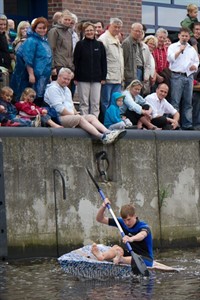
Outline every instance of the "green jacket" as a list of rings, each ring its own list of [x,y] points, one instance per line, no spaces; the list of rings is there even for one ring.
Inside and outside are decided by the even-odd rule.
[[[198,22],[198,19],[196,18],[192,18],[188,16],[189,17],[186,17],[183,21],[182,20],[180,24],[182,28],[189,28],[190,32],[190,36],[193,36],[192,28],[191,27],[193,23]]]

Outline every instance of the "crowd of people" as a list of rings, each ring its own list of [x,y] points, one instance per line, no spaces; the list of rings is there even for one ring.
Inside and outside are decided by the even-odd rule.
[[[198,79],[198,75],[200,48],[200,23],[197,18],[198,12],[198,7],[191,3],[187,7],[187,17],[180,22],[181,25],[177,40],[170,41],[167,30],[160,27],[153,36],[145,34],[146,27],[138,22],[132,24],[128,36],[123,33],[123,21],[118,18],[111,18],[109,23],[104,29],[104,24],[99,20],[85,20],[78,23],[78,19],[76,15],[68,10],[54,13],[51,29],[48,21],[41,16],[31,21],[21,21],[15,31],[15,23],[4,15],[0,15],[0,73],[1,77],[0,106],[0,126],[16,127],[21,126],[49,126],[55,128],[64,128],[79,127],[106,143],[111,143],[126,134],[126,129],[131,128],[155,130],[174,130],[179,129],[194,130],[192,115],[192,102],[194,79]],[[76,92],[79,104],[79,110],[75,109],[73,98]]]

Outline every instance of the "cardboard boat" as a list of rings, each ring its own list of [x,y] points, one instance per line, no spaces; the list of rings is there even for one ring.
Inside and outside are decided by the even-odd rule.
[[[61,266],[65,272],[71,277],[93,279],[100,279],[100,280],[109,278],[122,279],[130,278],[133,274],[132,270],[130,265],[122,264],[117,265],[112,262],[104,261],[98,261],[95,257],[91,252],[91,245],[88,245],[70,252],[59,257],[58,260]],[[178,272],[179,270],[175,268],[167,266],[156,261],[154,261],[153,267],[147,269],[152,271],[173,272]],[[111,247],[100,244],[98,244],[98,248],[102,253],[106,251]]]

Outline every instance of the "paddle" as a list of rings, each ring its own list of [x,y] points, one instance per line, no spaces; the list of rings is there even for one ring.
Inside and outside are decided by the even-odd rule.
[[[135,274],[141,274],[145,276],[149,276],[149,271],[146,266],[142,258],[134,252],[129,242],[127,242],[126,245],[127,249],[131,255],[132,257],[132,269]],[[106,205],[114,220],[119,230],[122,237],[126,236],[125,235],[121,226],[112,209],[109,203],[106,204]],[[89,175],[96,187],[103,201],[104,201],[106,197],[95,180],[88,168],[86,168],[87,171]]]

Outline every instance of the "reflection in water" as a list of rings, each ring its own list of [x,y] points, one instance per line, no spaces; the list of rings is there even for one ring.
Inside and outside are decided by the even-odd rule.
[[[130,299],[141,300],[166,300],[170,299],[179,300],[200,300],[200,249],[195,249],[190,251],[169,251],[156,256],[161,262],[171,266],[177,267],[183,269],[178,273],[170,273],[152,272],[150,278],[131,278],[127,280],[108,280],[104,281],[92,280],[80,280],[68,277],[61,268],[56,259],[38,259],[5,263],[5,262],[0,263],[0,300],[13,300],[34,299],[49,300],[53,299],[80,300],[105,300],[109,299],[124,300]]]

